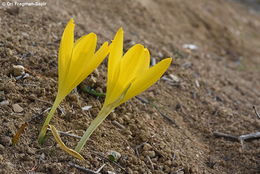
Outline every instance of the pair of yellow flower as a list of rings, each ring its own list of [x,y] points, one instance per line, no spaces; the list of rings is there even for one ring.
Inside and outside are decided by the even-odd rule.
[[[58,92],[54,104],[45,121],[39,136],[39,142],[42,142],[45,136],[47,128],[54,113],[62,100],[78,85],[102,62],[105,57],[109,54],[108,61],[108,72],[106,97],[105,102],[97,117],[93,120],[81,139],[75,149],[76,152],[80,152],[88,139],[93,132],[102,122],[116,107],[144,91],[157,81],[164,73],[171,63],[172,58],[167,58],[161,61],[153,67],[149,67],[150,63],[150,55],[148,50],[142,44],[137,44],[133,46],[123,55],[123,29],[120,28],[109,46],[107,41],[101,46],[99,50],[95,52],[97,41],[97,36],[93,33],[83,36],[74,43],[74,22],[72,18],[67,25],[63,33],[60,45],[58,65]],[[50,126],[51,130],[55,131],[54,127]]]

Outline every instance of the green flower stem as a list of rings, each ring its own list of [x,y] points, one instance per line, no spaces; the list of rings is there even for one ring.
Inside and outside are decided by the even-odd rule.
[[[50,122],[50,121],[54,115],[54,114],[58,107],[61,101],[57,96],[55,100],[55,101],[52,107],[50,112],[49,113],[43,125],[39,135],[38,138],[38,142],[41,144],[43,144],[44,139],[47,131],[47,127]]]
[[[86,143],[89,138],[95,130],[115,108],[120,105],[120,104],[127,92],[131,85],[131,82],[119,97],[118,99],[117,99],[113,102],[109,104],[106,104],[106,101],[99,113],[97,117],[92,121],[89,127],[86,131],[81,139],[78,143],[75,149],[75,151],[79,153],[82,149]]]
[[[81,139],[78,143],[75,149],[76,152],[80,152],[86,143],[89,138],[95,130],[105,119],[112,111],[115,107],[114,107],[110,105],[106,105],[108,106],[104,106],[99,113],[97,117],[93,120],[88,128]]]

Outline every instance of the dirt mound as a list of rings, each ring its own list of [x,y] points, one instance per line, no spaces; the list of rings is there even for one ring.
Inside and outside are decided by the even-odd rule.
[[[260,140],[245,141],[243,146],[238,142],[212,136],[216,131],[233,135],[253,133],[260,130],[260,122],[251,106],[260,110],[260,21],[259,14],[233,1],[181,0],[131,0],[127,1],[113,0],[66,1],[58,0],[48,1],[42,6],[28,6],[8,5],[0,7],[0,62],[1,66],[0,77],[0,173],[85,173],[74,167],[72,163],[88,169],[95,170],[106,164],[101,173],[112,171],[116,173],[152,173],[156,174],[165,173],[177,174],[202,173],[260,173]],[[59,149],[51,135],[42,147],[37,142],[37,135],[49,108],[54,100],[57,89],[57,53],[61,35],[66,24],[72,16],[76,22],[75,38],[94,31],[98,36],[98,42],[110,41],[119,27],[125,29],[125,47],[129,47],[135,43],[143,43],[150,51],[152,56],[157,62],[163,58],[173,57],[174,61],[162,79],[142,94],[117,108],[94,133],[82,151],[85,161],[78,161]],[[72,92],[62,103],[52,122],[60,131],[69,132],[81,136],[100,109],[104,99],[86,93],[79,88],[77,92]],[[106,76],[106,60],[100,67],[80,85],[92,88],[99,92],[105,92]],[[16,146],[12,146],[11,139],[22,123],[32,119],[31,123]],[[106,160],[107,154],[111,150],[119,152],[122,157],[115,163]],[[74,147],[79,139],[68,136],[61,136],[67,146]],[[27,76],[14,77],[14,73],[20,74],[23,70]],[[93,106],[89,111],[82,111],[82,106]],[[13,65],[22,65],[24,69],[20,69]]]

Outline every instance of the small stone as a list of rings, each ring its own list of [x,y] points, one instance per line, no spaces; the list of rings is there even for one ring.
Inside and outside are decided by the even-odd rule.
[[[175,76],[177,75],[169,74],[169,76],[173,81],[177,83],[181,81],[180,80],[179,77]]]
[[[1,143],[0,146],[0,151],[3,151],[5,148]]]
[[[144,130],[141,130],[139,134],[140,137],[143,142],[144,142],[148,141],[149,133]]]
[[[7,100],[3,100],[5,101],[1,101],[0,104],[1,106],[6,105],[10,104],[9,103],[9,101]]]
[[[33,155],[36,153],[36,150],[33,148],[28,147],[27,152],[28,154]]]
[[[14,112],[19,113],[23,111],[24,109],[18,104],[14,104],[12,105],[13,109]]]
[[[195,80],[195,83],[198,88],[200,88],[200,84],[198,80]]]
[[[21,35],[25,37],[26,38],[30,37],[29,36],[29,34],[25,32],[21,32]]]
[[[4,136],[0,136],[0,144],[2,144],[4,146],[11,146],[12,145],[12,141],[10,137],[6,136],[2,135]]]
[[[151,66],[157,65],[156,64],[156,59],[155,58],[151,58]]]
[[[93,76],[91,76],[90,79],[91,83],[95,84],[97,82],[97,78]]]
[[[193,44],[184,44],[183,47],[185,49],[193,50],[197,50],[198,48],[198,46]]]
[[[7,51],[6,51],[8,56],[11,56],[9,57],[13,56],[13,51],[11,49],[7,49]]]
[[[152,149],[152,147],[149,143],[145,143],[143,146],[143,150],[146,151],[148,151]]]
[[[124,119],[127,123],[131,120],[130,119],[128,115],[124,115]]]
[[[171,160],[168,160],[163,163],[166,164],[168,166],[169,166],[173,163],[172,162]]]
[[[165,57],[164,56],[163,53],[159,51],[158,53],[158,57],[161,58]]]
[[[144,155],[147,156],[151,157],[152,158],[156,156],[156,155],[155,151],[144,151]]]
[[[112,112],[109,117],[111,120],[115,120],[117,116],[116,113]]]
[[[100,74],[97,68],[96,70],[95,68],[94,72],[97,76],[98,78],[100,75]]]
[[[85,106],[81,108],[83,109],[81,110],[86,111],[92,108],[92,106]]]
[[[111,171],[107,171],[108,174],[116,174],[116,173]]]
[[[118,161],[121,157],[121,154],[119,152],[115,151],[110,151],[106,154],[109,154],[107,155],[110,160],[114,162]]]
[[[121,124],[124,124],[124,122],[122,118],[120,117],[118,119],[117,117],[117,121]]]
[[[128,167],[127,169],[127,173],[129,174],[133,174],[133,173],[132,169]]]
[[[21,65],[13,65],[13,75],[16,77],[24,74],[25,72],[25,68]]]

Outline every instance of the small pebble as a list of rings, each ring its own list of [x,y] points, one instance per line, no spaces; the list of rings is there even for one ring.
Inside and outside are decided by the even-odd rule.
[[[159,51],[158,53],[158,57],[161,58],[165,57],[164,56],[163,53]]]
[[[152,147],[149,143],[145,143],[143,146],[143,150],[146,151],[148,151],[152,149]]]
[[[112,112],[109,117],[111,120],[115,120],[117,116],[117,114],[113,112]]]
[[[36,153],[36,149],[28,147],[27,152],[29,154],[34,155]]]
[[[107,171],[108,174],[116,174],[116,173],[111,171]]]
[[[12,145],[12,141],[10,137],[6,136],[2,135],[4,136],[0,136],[0,144],[2,144],[4,146],[11,146]]]
[[[3,151],[5,148],[1,143],[0,146],[0,151]]]
[[[117,161],[121,158],[121,154],[119,152],[115,151],[109,151],[107,154],[108,158],[112,161],[116,162]]]
[[[92,106],[85,106],[81,108],[83,109],[81,110],[86,111],[92,108]]]
[[[198,80],[195,80],[195,83],[198,88],[200,87],[200,84]]]
[[[124,122],[122,118],[120,117],[118,119],[117,117],[117,121],[121,124],[124,124]]]
[[[146,156],[149,156],[151,158],[155,157],[156,155],[155,151],[145,151],[142,153]]]
[[[177,83],[181,81],[180,80],[179,77],[175,76],[177,75],[169,74],[169,76],[173,81]]]
[[[130,119],[128,115],[124,115],[124,119],[127,123],[131,120]]]
[[[193,44],[185,44],[184,43],[183,48],[191,50],[197,50],[198,48],[198,46]]]
[[[1,106],[6,105],[10,104],[9,103],[9,101],[7,100],[3,100],[5,101],[1,101],[0,104]]]
[[[23,75],[25,72],[25,68],[21,65],[13,65],[13,74],[15,77]]]
[[[153,58],[151,60],[151,66],[154,66],[156,64],[156,60],[157,59]]]
[[[19,113],[23,111],[24,109],[18,104],[14,104],[12,105],[13,109],[14,112]]]

